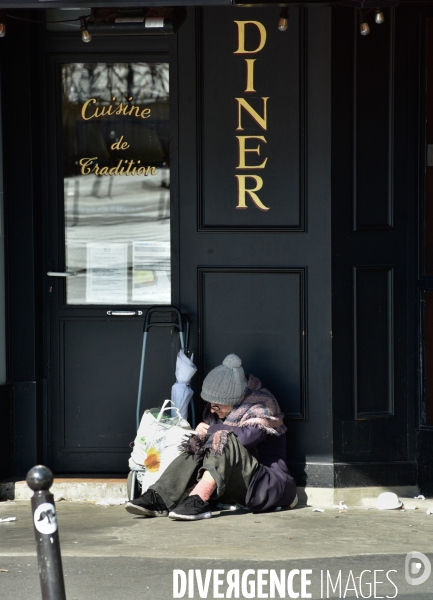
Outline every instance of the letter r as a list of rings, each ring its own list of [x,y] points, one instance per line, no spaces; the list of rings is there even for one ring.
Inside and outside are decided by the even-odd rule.
[[[265,211],[269,210],[269,207],[267,207],[263,204],[258,196],[255,192],[259,191],[263,186],[263,180],[260,176],[256,175],[234,175],[238,180],[238,204],[235,209],[247,209],[246,200],[246,194],[248,194],[255,204],[259,209]],[[256,183],[255,187],[251,188],[246,188],[246,178],[254,179]]]

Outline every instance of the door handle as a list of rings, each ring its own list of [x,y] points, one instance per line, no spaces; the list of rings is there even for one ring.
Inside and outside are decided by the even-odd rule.
[[[57,272],[49,271],[48,273],[47,271],[47,276],[54,277],[63,277],[76,276],[77,274],[77,272],[73,271]]]
[[[116,311],[108,310],[106,315],[113,316],[139,316],[143,314],[143,311],[138,310],[136,311]]]

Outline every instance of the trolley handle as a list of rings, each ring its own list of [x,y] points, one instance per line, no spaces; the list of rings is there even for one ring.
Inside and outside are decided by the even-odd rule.
[[[145,318],[143,332],[147,333],[150,328],[154,326],[165,327],[169,327],[176,326],[180,330],[182,330],[182,317],[180,311],[176,307],[170,306],[153,306],[148,309]],[[153,323],[149,322],[153,313],[175,313],[177,320],[168,322],[169,321],[157,321]]]
[[[160,328],[168,327],[177,329],[181,335],[181,340],[183,349],[186,355],[188,355],[190,328],[190,323],[188,318],[186,315],[182,315],[177,307],[169,306],[152,306],[147,310],[143,328],[143,333],[147,333],[153,327],[162,327]],[[150,322],[153,313],[175,313],[176,320],[172,321],[158,321]]]

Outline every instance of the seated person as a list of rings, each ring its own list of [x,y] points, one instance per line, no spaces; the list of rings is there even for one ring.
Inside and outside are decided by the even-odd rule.
[[[197,426],[196,431],[182,446],[183,451],[169,466],[158,480],[140,497],[127,503],[126,510],[133,514],[149,517],[168,517],[179,520],[198,520],[212,517],[210,501],[217,500],[244,505],[254,512],[270,511],[279,506],[293,508],[297,503],[296,485],[286,466],[286,428],[283,422],[283,416],[276,400],[257,378],[250,374],[247,382],[240,358],[231,353],[224,360],[222,364],[211,371],[204,380],[201,395],[206,402],[202,422]]]

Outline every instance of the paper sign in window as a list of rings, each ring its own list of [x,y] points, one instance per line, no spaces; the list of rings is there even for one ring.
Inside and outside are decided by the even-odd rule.
[[[157,242],[150,241],[148,242],[133,242],[133,279],[132,300],[144,302],[167,303],[171,303],[170,262],[170,243],[165,241]]]
[[[89,303],[127,303],[127,266],[128,244],[120,244],[91,243],[87,245],[87,274],[86,301]]]

